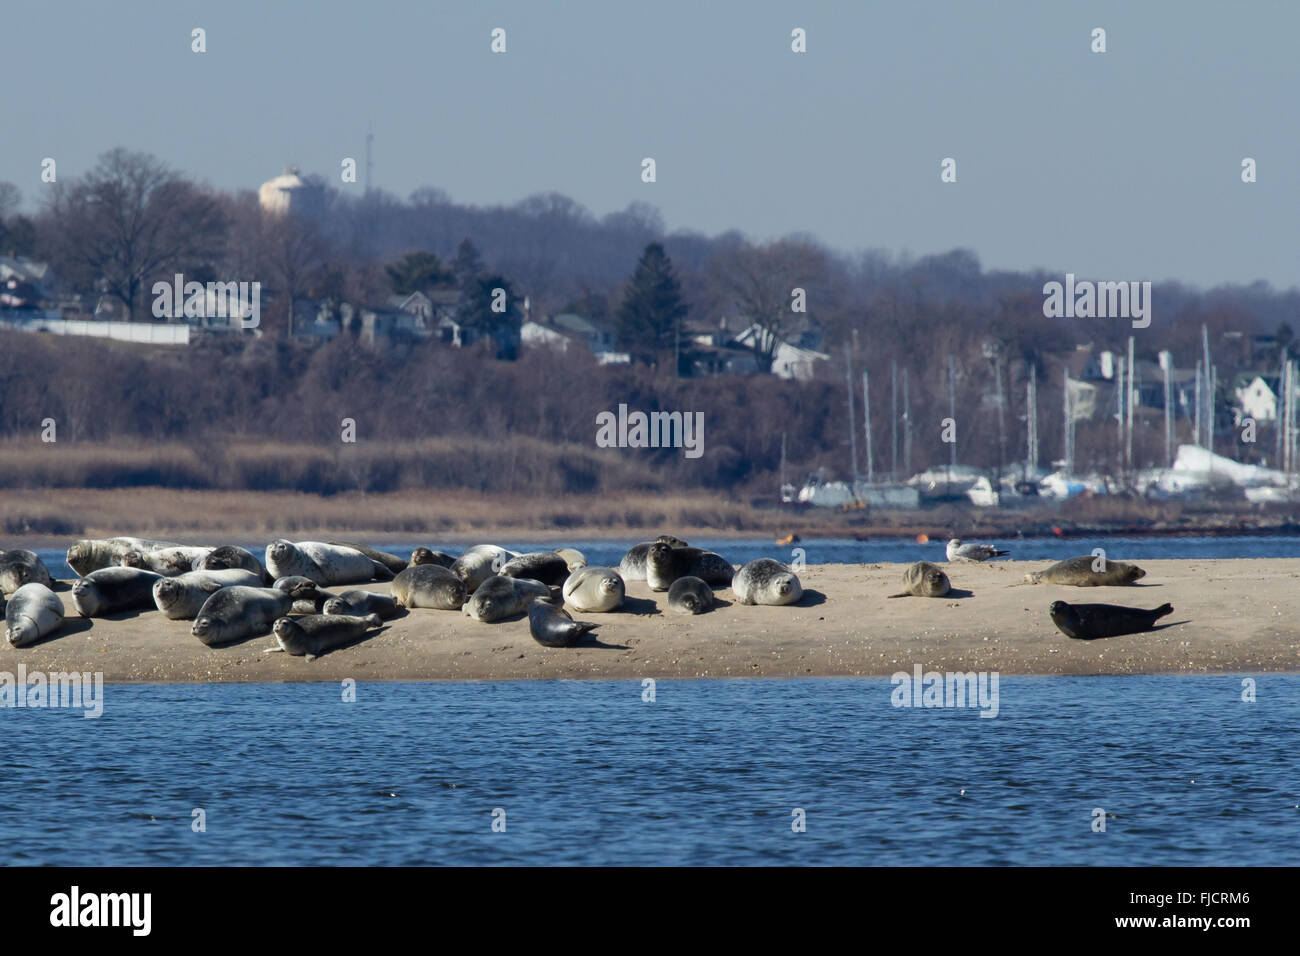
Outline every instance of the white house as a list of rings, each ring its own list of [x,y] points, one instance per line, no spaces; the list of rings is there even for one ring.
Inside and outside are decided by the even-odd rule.
[[[808,380],[814,377],[816,362],[829,360],[829,355],[811,349],[795,346],[781,340],[772,354],[772,374],[782,378],[800,380]],[[736,335],[733,341],[737,344],[752,349],[755,342],[759,342],[765,350],[770,344],[772,339],[772,331],[753,322],[750,327]]]
[[[1252,418],[1258,422],[1270,422],[1277,419],[1279,410],[1279,395],[1277,390],[1259,374],[1249,373],[1239,376],[1234,391],[1237,406],[1234,410],[1234,421],[1238,426],[1244,418]]]

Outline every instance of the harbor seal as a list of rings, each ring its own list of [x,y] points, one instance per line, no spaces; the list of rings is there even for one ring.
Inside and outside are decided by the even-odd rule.
[[[429,608],[445,610],[456,610],[462,607],[466,599],[466,585],[452,570],[435,564],[411,566],[397,575],[392,584],[391,594],[403,608]]]
[[[165,576],[153,583],[152,592],[154,603],[166,618],[174,620],[195,618],[209,596],[223,587],[236,586],[259,587],[262,583],[262,574],[242,569],[226,569],[217,571],[193,571],[175,576]]]
[[[444,552],[432,550],[426,547],[419,547],[413,550],[409,565],[435,564],[449,568],[456,562],[456,558]]]
[[[47,585],[37,582],[31,582],[21,586],[11,595],[5,609],[6,639],[12,647],[25,647],[58,630],[64,620],[64,608],[61,600]]]
[[[1083,587],[1128,585],[1144,577],[1146,572],[1136,565],[1118,561],[1111,561],[1092,555],[1083,555],[1061,561],[1040,572],[1030,572],[1025,575],[1022,584],[1035,584],[1042,583]],[[1094,564],[1100,564],[1102,570],[1094,570]]]
[[[353,616],[363,617],[374,614],[385,620],[396,617],[401,609],[395,598],[374,592],[358,589],[346,591],[324,602],[320,613],[328,615]]]
[[[394,575],[401,572],[408,566],[408,562],[393,554],[353,543],[343,542],[330,542],[331,545],[350,548],[360,552],[375,561],[383,565]]]
[[[561,556],[567,563],[569,571],[572,572],[584,567],[588,567],[588,561],[585,555],[581,552],[575,549],[567,548],[555,548],[555,553]]]
[[[498,574],[508,577],[529,579],[539,581],[549,586],[560,586],[570,573],[567,560],[554,551],[539,551],[526,553],[511,559],[503,564]]]
[[[211,552],[212,548],[178,546],[176,547],[150,551],[134,550],[126,551],[117,562],[120,566],[146,569],[165,576],[175,576],[195,570],[195,565]]]
[[[97,617],[129,610],[155,608],[152,590],[153,584],[162,578],[158,573],[142,569],[121,567],[107,567],[91,572],[74,583],[72,590],[73,602],[82,617]]]
[[[525,611],[535,597],[551,597],[550,587],[534,579],[509,577],[504,575],[494,575],[481,584],[462,606],[465,614],[480,622],[492,623]]]
[[[571,647],[585,634],[597,627],[595,623],[574,621],[566,611],[548,599],[539,597],[533,600],[528,611],[530,633],[537,642],[548,647]]]
[[[116,537],[105,539],[82,539],[75,542],[66,552],[66,562],[81,578],[96,570],[117,565],[121,557],[129,551],[155,551],[182,546],[178,543],[133,537]]]
[[[986,561],[992,558],[1007,555],[1009,551],[996,549],[992,546],[978,543],[965,543],[960,539],[954,538],[949,541],[946,547],[946,557],[949,562],[959,562],[978,563]]]
[[[202,606],[191,629],[192,635],[208,646],[215,646],[266,633],[275,620],[287,614],[293,605],[293,597],[285,591],[274,588],[232,586],[215,591]]]
[[[674,581],[668,592],[668,607],[677,613],[694,614],[704,613],[715,605],[714,591],[705,581],[693,576],[685,576]]]
[[[324,603],[336,596],[332,593],[324,590],[315,582],[308,578],[299,575],[277,578],[270,586],[275,589],[286,592],[294,599],[292,613],[306,614],[319,613]]]
[[[35,552],[24,549],[0,551],[0,596],[9,597],[25,585],[31,583],[41,584],[52,589],[53,583],[50,573],[40,557]]]
[[[258,573],[262,578],[263,584],[270,585],[272,581],[260,559],[250,551],[238,546],[220,546],[212,550],[195,564],[195,570],[210,571],[241,569]]]
[[[351,643],[364,636],[372,629],[382,626],[382,619],[376,614],[360,616],[346,615],[322,615],[306,615],[298,618],[282,617],[275,620],[272,629],[280,650],[294,656],[304,656],[309,663],[328,651]]]
[[[645,564],[646,580],[652,591],[666,591],[678,577],[691,576],[700,578],[712,586],[731,586],[734,574],[734,567],[718,554],[693,547],[675,547],[663,542],[655,542],[647,549]]]
[[[265,567],[274,579],[291,576],[302,576],[324,586],[391,580],[394,574],[385,565],[350,547],[310,541],[292,542],[285,539],[279,539],[266,547]]]
[[[767,605],[778,606],[794,603],[802,597],[803,590],[799,579],[787,565],[769,558],[759,558],[745,564],[736,573],[731,586],[739,604],[748,605]]]
[[[660,535],[653,541],[637,543],[622,558],[618,569],[625,582],[635,580],[646,580],[646,556],[652,544],[659,543],[667,544],[671,547],[688,547],[687,542],[672,535]]]
[[[900,594],[889,595],[890,598],[913,596],[930,597],[942,597],[950,592],[951,586],[945,573],[934,564],[922,561],[911,565],[904,571],[903,580],[906,590]]]
[[[1169,602],[1151,610],[1103,604],[1069,604],[1063,601],[1054,601],[1049,608],[1049,615],[1056,627],[1070,639],[1091,640],[1149,631],[1153,628],[1156,620],[1173,612],[1173,607]]]
[[[612,612],[622,605],[625,597],[625,582],[614,568],[585,566],[572,571],[562,585],[562,595],[566,604],[581,612]]]
[[[450,569],[463,581],[467,593],[471,593],[488,578],[498,573],[509,560],[521,556],[517,553],[494,545],[476,545],[466,550],[453,564]]]

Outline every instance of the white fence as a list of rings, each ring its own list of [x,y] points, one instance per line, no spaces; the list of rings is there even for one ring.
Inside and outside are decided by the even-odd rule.
[[[188,345],[190,340],[190,326],[183,324],[166,324],[77,320],[48,317],[30,318],[13,318],[0,313],[0,328],[65,335],[100,337],[129,342],[168,345]]]

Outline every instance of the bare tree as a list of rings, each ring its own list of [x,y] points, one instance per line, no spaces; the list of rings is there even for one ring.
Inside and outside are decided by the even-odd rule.
[[[265,262],[269,265],[276,285],[287,301],[288,335],[293,336],[295,322],[294,303],[313,282],[327,257],[328,247],[315,223],[310,220],[292,213],[267,217],[263,224],[263,234]]]
[[[804,239],[792,238],[779,240],[760,246],[744,245],[720,253],[710,264],[711,273],[723,293],[744,319],[757,325],[751,344],[761,368],[770,372],[775,352],[793,331],[804,324],[808,316],[792,310],[795,289],[802,288],[806,291],[822,279],[826,270],[826,255],[818,246]]]
[[[50,253],[59,272],[87,288],[97,284],[124,304],[128,319],[134,318],[142,291],[150,280],[205,267],[222,246],[226,226],[216,197],[180,176],[154,156],[118,148],[103,154],[93,169],[80,179],[57,185],[46,209],[54,225]]]

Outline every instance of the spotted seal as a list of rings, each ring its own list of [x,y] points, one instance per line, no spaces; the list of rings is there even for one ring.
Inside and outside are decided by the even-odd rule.
[[[306,615],[298,618],[283,617],[276,619],[272,627],[280,651],[295,656],[304,656],[309,663],[329,651],[349,644],[364,636],[372,629],[382,626],[382,620],[378,614],[361,615]]]
[[[562,593],[565,604],[581,612],[607,612],[615,610],[622,605],[625,597],[625,584],[617,570],[607,567],[584,566],[574,570],[562,584]]]
[[[203,547],[176,546],[176,547],[154,550],[129,550],[118,559],[119,566],[140,568],[167,576],[175,576],[193,571],[197,564],[214,549]]]
[[[588,567],[588,561],[585,555],[581,552],[575,549],[567,548],[555,548],[555,553],[561,556],[567,563],[569,571],[572,572],[584,567]]]
[[[202,606],[191,629],[192,635],[208,646],[217,646],[268,632],[275,620],[286,615],[292,607],[294,599],[288,592],[274,588],[232,586],[215,591]]]
[[[548,599],[539,597],[533,600],[528,611],[530,633],[537,642],[548,647],[571,647],[585,634],[597,627],[595,623],[574,621],[566,611]]]
[[[502,576],[535,580],[550,586],[560,586],[569,575],[568,561],[555,551],[539,551],[522,554],[504,563],[498,573]]]
[[[255,572],[262,576],[263,582],[267,585],[271,584],[273,579],[267,573],[262,561],[250,551],[238,546],[221,546],[215,548],[196,563],[195,570],[210,571],[241,569]]]
[[[942,597],[950,592],[951,586],[947,575],[934,564],[922,561],[911,565],[904,571],[903,582],[906,589],[903,593],[889,595],[890,598],[913,596],[930,597]]]
[[[285,539],[279,539],[266,547],[265,568],[276,579],[289,576],[303,576],[324,586],[391,580],[394,574],[385,565],[350,547],[312,541],[292,542]]]
[[[155,605],[169,620],[194,619],[210,595],[223,587],[236,586],[259,587],[262,583],[262,574],[238,568],[213,571],[193,571],[174,576],[165,576],[153,583],[152,592]]]
[[[803,596],[803,589],[797,575],[786,565],[771,558],[759,558],[746,563],[736,573],[731,586],[739,604],[748,605],[788,605],[797,601]]]
[[[347,590],[323,603],[322,613],[328,615],[357,616],[363,617],[374,614],[385,620],[396,617],[401,609],[395,598],[377,593],[360,589]]]
[[[129,610],[155,608],[152,589],[153,584],[163,576],[144,569],[121,567],[107,567],[91,572],[74,583],[72,590],[73,603],[82,617],[97,617]]]
[[[517,553],[494,545],[476,545],[466,550],[452,565],[450,570],[463,581],[467,593],[471,593],[488,578],[498,573],[509,560],[521,556]]]
[[[621,560],[618,570],[624,581],[646,580],[646,556],[652,544],[659,543],[667,544],[671,547],[688,547],[687,542],[672,535],[665,534],[657,537],[652,541],[638,543],[631,548]]]
[[[685,576],[697,577],[714,586],[730,586],[734,576],[734,567],[718,554],[693,547],[675,547],[663,542],[654,542],[648,549],[645,562],[646,580],[651,590],[666,591],[677,578]]]
[[[432,550],[426,547],[418,547],[413,550],[409,565],[436,564],[450,569],[455,563],[457,559],[451,555],[441,551]]]
[[[684,576],[674,581],[668,591],[668,607],[677,613],[694,614],[704,613],[715,605],[714,590],[702,579],[692,576]]]
[[[289,593],[294,600],[291,613],[305,614],[320,613],[324,603],[336,596],[322,588],[314,581],[299,574],[276,579],[270,586],[275,589]]]
[[[548,586],[539,581],[526,578],[516,578],[503,575],[493,575],[481,584],[463,605],[464,613],[476,620],[486,623],[495,622],[525,611],[535,597],[549,597],[552,593]]]
[[[397,575],[392,584],[391,594],[403,608],[429,608],[445,610],[456,610],[462,607],[466,599],[466,584],[450,569],[434,564],[411,566]]]
[[[115,537],[106,539],[83,539],[76,541],[66,552],[66,562],[78,575],[83,577],[93,571],[117,565],[122,556],[130,551],[150,552],[182,546],[177,543],[136,537]]]
[[[332,545],[349,548],[360,552],[375,561],[383,565],[394,575],[406,569],[408,562],[396,555],[358,544],[346,542],[328,542]]]
[[[1083,555],[1057,562],[1043,571],[1026,573],[1021,584],[1035,584],[1042,583],[1080,587],[1119,586],[1131,584],[1145,576],[1146,572],[1136,565],[1118,561],[1110,561],[1101,556]]]
[[[21,586],[10,596],[5,611],[5,638],[12,647],[25,647],[57,631],[64,621],[64,610],[62,601],[45,583],[31,582]]]
[[[1049,615],[1057,628],[1069,638],[1083,640],[1090,640],[1150,631],[1158,619],[1172,613],[1174,609],[1168,602],[1152,610],[1103,604],[1069,604],[1063,601],[1054,601],[1049,608]]]
[[[53,581],[49,572],[42,560],[35,552],[25,549],[15,549],[0,552],[0,595],[7,597],[12,595],[26,584],[33,583],[40,584],[52,589]]]

